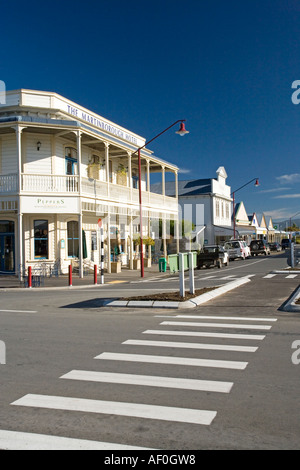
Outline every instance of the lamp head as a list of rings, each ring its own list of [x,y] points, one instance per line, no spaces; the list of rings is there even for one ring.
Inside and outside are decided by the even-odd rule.
[[[183,121],[180,123],[180,127],[178,131],[176,131],[176,133],[182,136],[183,136],[188,133],[190,132],[185,129],[185,125]]]
[[[253,186],[258,187],[259,186],[259,182],[258,177],[255,182],[255,185]]]

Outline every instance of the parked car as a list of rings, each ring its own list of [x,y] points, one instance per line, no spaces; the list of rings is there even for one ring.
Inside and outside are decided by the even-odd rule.
[[[250,248],[245,241],[241,242],[243,243],[245,251],[245,254],[246,258],[250,258],[251,256],[251,252]]]
[[[202,267],[210,268],[212,266],[216,266],[220,269],[223,265],[227,266],[229,261],[229,257],[227,251],[220,245],[205,245],[201,251],[197,256],[197,269],[200,269]]]
[[[249,256],[248,252],[245,247],[244,242],[246,245],[246,242],[239,240],[231,240],[225,243],[225,250],[227,250],[229,255],[229,261],[233,260],[237,258],[245,259]]]
[[[277,251],[277,252],[281,251],[281,245],[277,242],[272,242],[270,243],[269,244],[270,250],[273,251]]]
[[[285,238],[281,240],[281,246],[283,250],[291,248],[290,247],[290,243],[291,243],[290,239],[286,238]]]
[[[251,254],[253,257],[254,255],[258,256],[259,254],[270,255],[270,248],[267,242],[264,240],[258,239],[260,240],[252,240],[250,244],[250,248]]]

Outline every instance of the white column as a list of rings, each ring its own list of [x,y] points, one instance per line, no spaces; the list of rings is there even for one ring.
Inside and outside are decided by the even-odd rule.
[[[162,166],[162,195],[165,196],[165,168],[166,167]]]
[[[77,150],[78,166],[79,188],[79,205],[80,211],[78,219],[79,221],[79,225],[78,223],[79,229],[79,277],[83,279],[83,246],[82,225],[82,211],[81,190],[81,158],[82,154],[81,147],[81,139],[82,135],[81,131],[77,131]]]
[[[132,173],[131,156],[131,152],[128,152],[128,186],[130,189],[130,201],[132,201]]]
[[[18,179],[18,191],[19,195],[20,195],[22,188],[22,149],[21,138],[24,127],[18,126],[15,129],[16,135],[17,155],[17,159]]]
[[[129,266],[132,271],[133,269],[133,218],[131,214],[129,218],[130,222],[130,259]]]
[[[147,191],[150,192],[150,161],[148,158],[146,161],[147,180]]]
[[[79,277],[82,278],[83,278],[83,245],[82,226],[82,218],[81,207],[80,209],[80,213],[78,217],[78,227],[79,235],[78,233],[79,243]]]
[[[18,234],[18,248],[17,257],[19,270],[18,277],[19,275],[19,280],[23,280],[23,273],[22,269],[24,264],[23,253],[23,215],[21,211],[21,202],[22,180],[22,146],[21,141],[22,131],[24,127],[18,126],[15,128],[16,136],[17,155],[18,175]]]
[[[178,202],[178,172],[177,170],[174,172],[175,176],[175,196]]]
[[[107,272],[110,273],[111,273],[111,252],[110,233],[110,209],[108,209],[107,218]]]
[[[81,197],[81,174],[82,176],[81,167],[82,152],[81,145],[81,139],[82,135],[81,131],[77,131],[76,135],[77,141],[77,149],[78,167],[79,186],[79,194]]]
[[[105,149],[105,159],[106,173],[107,191],[107,195],[109,198],[110,189],[109,172],[109,143],[105,142],[104,141]]]

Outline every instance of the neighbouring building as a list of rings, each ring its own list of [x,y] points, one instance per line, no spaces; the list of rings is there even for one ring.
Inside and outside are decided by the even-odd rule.
[[[233,237],[232,220],[232,207],[231,188],[226,184],[227,174],[225,168],[221,166],[216,171],[216,178],[199,179],[193,180],[178,181],[178,200],[181,211],[180,218],[185,221],[191,221],[195,226],[192,236],[198,245],[221,243]],[[165,193],[169,196],[174,197],[175,195],[173,183],[165,182]],[[153,192],[161,192],[162,183],[156,183],[150,186]]]
[[[20,89],[6,92],[6,102],[0,106],[0,273],[20,273],[29,266],[43,265],[50,269],[56,265],[61,271],[66,273],[70,264],[77,260],[81,276],[84,264],[92,267],[100,262],[100,225],[102,225],[106,268],[110,273],[114,254],[119,252],[123,264],[133,268],[135,259],[139,256],[135,239],[140,232],[139,181],[137,149],[146,145],[144,138],[55,93]],[[173,220],[178,228],[177,166],[156,157],[150,149],[142,148],[141,153],[142,168],[141,175],[141,187],[143,207],[143,237],[151,237],[159,220]],[[162,172],[162,182],[167,171],[175,175],[174,191],[169,195],[163,190],[160,195],[150,191],[150,176],[152,172]]]

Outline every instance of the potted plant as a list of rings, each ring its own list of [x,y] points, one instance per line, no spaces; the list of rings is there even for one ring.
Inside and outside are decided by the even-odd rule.
[[[151,267],[151,246],[154,246],[155,242],[150,236],[143,238],[143,246],[147,246],[148,248],[148,255],[147,259],[145,256],[144,261],[144,266],[147,267]],[[138,237],[134,239],[134,243],[138,248],[141,244],[141,239],[139,235]],[[139,269],[138,267],[134,269]],[[138,260],[133,260],[136,261],[140,261]]]
[[[117,171],[117,184],[124,186],[127,186],[127,170],[124,166],[123,164],[119,164]]]

